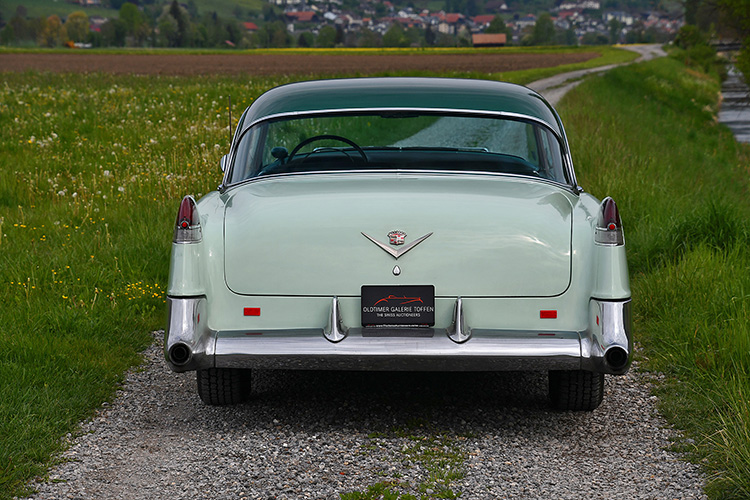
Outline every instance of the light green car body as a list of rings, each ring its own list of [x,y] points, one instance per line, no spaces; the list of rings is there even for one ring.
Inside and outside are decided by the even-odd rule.
[[[201,238],[173,243],[168,291],[170,310],[165,347],[166,360],[174,371],[198,370],[212,376],[215,370],[273,368],[399,370],[549,370],[555,372],[624,374],[633,351],[630,329],[630,292],[625,246],[597,240],[603,203],[577,186],[560,118],[542,98],[524,87],[489,82],[431,79],[363,79],[295,84],[278,88],[259,98],[242,117],[230,154],[222,164],[230,169],[239,138],[246,129],[271,116],[346,108],[422,108],[439,105],[440,109],[492,111],[544,123],[559,138],[569,173],[567,183],[514,175],[473,172],[390,170],[304,173],[261,176],[223,186],[196,202]],[[362,323],[361,286],[366,285],[434,285],[434,324],[424,329],[381,329],[374,337]],[[387,246],[389,230],[405,232],[406,243],[431,234],[397,259],[372,240]],[[559,407],[591,409],[586,403]]]

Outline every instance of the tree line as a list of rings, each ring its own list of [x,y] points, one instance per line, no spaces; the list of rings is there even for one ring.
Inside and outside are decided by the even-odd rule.
[[[694,61],[701,61],[705,64],[710,53],[709,40],[714,39],[723,39],[736,40],[742,42],[742,49],[737,56],[735,64],[745,77],[746,81],[750,82],[750,0],[684,0],[686,26],[681,30],[676,42],[686,50],[686,57]]]
[[[193,14],[175,0],[163,6],[145,5],[143,11],[131,2],[125,2],[120,6],[117,17],[110,18],[100,25],[92,26],[91,21],[83,10],[70,13],[64,21],[58,15],[36,18],[26,18],[25,7],[19,6],[0,34],[0,45],[37,44],[44,47],[54,47],[69,43],[83,43],[98,47],[102,46],[196,47],[217,47],[242,44],[247,30],[235,19],[222,19],[214,12],[198,16],[196,9]]]

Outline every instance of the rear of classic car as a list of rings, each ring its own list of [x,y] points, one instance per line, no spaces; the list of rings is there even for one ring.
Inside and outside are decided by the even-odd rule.
[[[598,199],[554,178],[482,171],[478,169],[437,168],[432,153],[403,147],[361,147],[348,143],[300,153],[276,146],[271,157],[257,165],[253,174],[233,182],[231,169],[225,177],[225,186],[197,201],[187,195],[181,203],[175,223],[168,293],[169,317],[164,346],[167,362],[174,371],[197,371],[198,393],[206,404],[234,404],[247,397],[252,369],[463,371],[535,370],[548,372],[551,404],[558,409],[592,410],[602,402],[604,374],[618,375],[627,372],[632,351],[630,328],[630,294],[621,219],[613,199]],[[483,165],[489,152],[484,148],[439,149],[439,155],[461,165]],[[412,158],[411,168],[387,168],[395,154]],[[429,128],[445,125],[455,113],[443,113],[436,119],[427,113]],[[241,156],[242,138],[238,133],[233,144],[235,170]],[[318,161],[329,167],[338,161],[352,163],[344,170],[310,165]],[[513,154],[502,157],[515,170],[522,162]],[[299,164],[305,171],[284,170],[300,155]],[[415,110],[398,112],[414,121]],[[378,119],[368,110],[368,128]],[[512,115],[512,121],[527,124],[525,118]],[[263,137],[272,137],[273,121]],[[420,162],[429,163],[430,168],[417,168]]]

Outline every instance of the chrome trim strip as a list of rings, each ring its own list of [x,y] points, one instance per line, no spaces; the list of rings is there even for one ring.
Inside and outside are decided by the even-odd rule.
[[[424,174],[432,176],[438,175],[454,177],[458,175],[475,176],[488,176],[506,178],[511,178],[534,182],[541,182],[553,185],[567,190],[577,195],[579,194],[578,188],[568,184],[544,178],[538,178],[515,174],[492,172],[473,171],[437,170],[382,169],[384,170],[342,170],[334,172],[328,171],[299,172],[291,173],[280,173],[254,177],[240,181],[236,183],[225,186],[225,191],[229,189],[241,186],[249,183],[266,181],[290,176],[325,175],[357,174],[370,175],[394,174],[403,175],[420,175]]]
[[[501,118],[533,122],[543,126],[552,132],[561,144],[566,145],[561,134],[554,130],[547,121],[531,116],[518,113],[499,111],[452,108],[430,108],[408,107],[376,107],[372,108],[340,108],[280,113],[265,116],[243,126],[242,132],[260,123],[285,118],[301,118],[334,114],[391,113],[408,112],[416,112],[436,114],[446,113]],[[560,122],[554,124],[559,126]]]
[[[397,259],[412,249],[420,243],[425,240],[433,234],[433,231],[409,243],[398,249],[392,248],[363,232],[360,233],[387,253],[396,259]]]

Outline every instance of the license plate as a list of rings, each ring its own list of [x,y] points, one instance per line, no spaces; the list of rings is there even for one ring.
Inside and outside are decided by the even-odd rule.
[[[435,290],[433,285],[366,285],[361,287],[361,317],[363,326],[383,326],[424,327],[433,326],[435,322]]]

